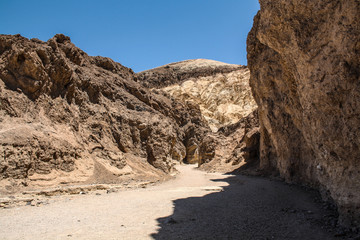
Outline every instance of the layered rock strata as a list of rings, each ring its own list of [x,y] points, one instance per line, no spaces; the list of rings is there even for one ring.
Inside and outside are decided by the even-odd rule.
[[[173,161],[196,158],[198,154],[186,146],[192,144],[200,145],[202,137],[210,130],[196,105],[177,102],[161,94],[156,94],[134,81],[134,74],[132,70],[105,57],[91,57],[71,43],[70,38],[59,34],[46,42],[35,39],[30,40],[20,36],[0,35],[0,183],[8,189],[21,183],[25,186],[30,185],[53,185],[61,183],[88,182],[115,182],[124,176],[134,176],[148,178],[160,178],[172,170]]]
[[[338,206],[341,224],[359,226],[360,222],[360,73],[360,1],[320,0],[305,0],[295,1],[280,0],[272,1],[260,0],[261,9],[254,19],[254,25],[247,39],[248,63],[251,73],[250,84],[256,101],[259,107],[260,131],[260,165],[263,170],[276,171],[288,181],[308,184],[318,188],[335,201]]]
[[[256,104],[252,96],[249,84],[250,73],[247,67],[239,65],[222,63],[217,61],[202,59],[195,59],[169,64],[153,69],[141,72],[136,74],[138,81],[147,87],[156,89],[167,93],[175,99],[184,102],[191,102],[199,106],[202,114],[208,122],[213,131],[216,132],[220,127],[238,122],[242,118],[248,115],[256,108]]]

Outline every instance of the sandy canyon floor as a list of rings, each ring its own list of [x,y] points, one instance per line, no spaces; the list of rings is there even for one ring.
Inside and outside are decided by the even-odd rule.
[[[330,228],[329,221],[333,221],[333,212],[326,207],[315,192],[280,182],[262,178],[214,173],[208,173],[197,170],[194,165],[178,165],[179,174],[173,179],[164,183],[144,188],[114,192],[98,191],[82,195],[70,195],[54,196],[48,199],[49,204],[36,206],[22,206],[0,209],[0,239],[333,239],[336,234],[336,230]]]

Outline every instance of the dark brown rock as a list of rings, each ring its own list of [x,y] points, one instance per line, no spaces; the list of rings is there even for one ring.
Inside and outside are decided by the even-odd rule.
[[[31,179],[30,183],[53,185],[58,183],[115,181],[123,176],[163,177],[165,173],[171,172],[174,161],[182,161],[186,158],[192,158],[193,154],[186,151],[186,147],[192,142],[199,144],[206,131],[211,131],[203,119],[198,106],[177,102],[163,95],[154,93],[135,81],[133,71],[107,58],[89,56],[74,45],[67,36],[59,34],[46,42],[35,39],[29,40],[20,36],[0,35],[0,168],[0,179],[4,184],[11,179]]]
[[[213,76],[219,73],[226,74],[238,70],[246,69],[246,66],[237,65],[233,64],[227,64],[211,60],[199,59],[193,59],[180,62],[172,63],[159,67],[141,72],[136,74],[136,79],[140,82],[145,86],[151,88],[161,88],[176,84],[180,84],[190,78],[197,78],[209,76]]]
[[[307,184],[320,189],[337,203],[342,224],[359,226],[360,220],[360,127],[360,20],[360,1],[320,0],[308,0],[292,1],[282,0],[270,1],[260,0],[261,9],[254,19],[254,25],[247,39],[248,62],[251,74],[250,83],[256,101],[259,106],[260,130],[260,166],[263,170],[276,171],[288,181]]]

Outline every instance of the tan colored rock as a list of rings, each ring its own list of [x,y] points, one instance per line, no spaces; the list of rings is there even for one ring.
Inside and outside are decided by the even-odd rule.
[[[215,171],[228,172],[238,168],[247,162],[246,150],[246,144],[243,139],[247,133],[258,126],[257,117],[257,113],[251,114],[256,108],[256,104],[252,96],[249,84],[250,73],[247,67],[239,65],[222,63],[217,61],[202,59],[195,59],[169,64],[153,69],[141,72],[136,75],[137,80],[147,87],[151,88],[156,92],[162,92],[178,101],[192,105],[200,106],[201,113],[207,121],[213,132],[206,135],[202,141],[189,138],[185,143],[187,155],[185,161],[189,163],[198,163],[201,168],[210,171]]]
[[[59,34],[45,43],[36,39],[29,40],[20,36],[0,35],[0,190],[15,190],[23,183],[29,187],[44,186],[81,182],[90,183],[112,183],[122,181],[163,179],[170,172],[175,161],[194,156],[187,153],[186,148],[190,139],[198,145],[206,132],[210,131],[197,106],[174,101],[166,96],[152,92],[135,81],[133,71],[105,57],[91,57],[72,44],[69,37]]]
[[[228,64],[211,60],[199,59],[195,59],[170,64],[136,74],[139,81],[148,87],[159,89],[167,93],[172,97],[183,102],[191,102],[199,106],[202,114],[208,122],[211,129],[215,132],[222,126],[235,123],[252,112],[256,108],[256,104],[252,97],[249,82],[250,73],[248,69],[244,66],[232,64]]]
[[[341,224],[359,226],[360,220],[360,108],[360,5],[360,1],[320,0],[304,0],[296,1],[280,0],[272,1],[260,0],[261,9],[254,20],[254,26],[249,34],[247,44],[249,68],[251,72],[250,84],[256,101],[259,106],[260,130],[261,135],[260,150],[260,163],[262,170],[277,171],[288,181],[304,183],[320,189],[326,195],[334,200],[338,206]]]
[[[257,110],[238,121],[237,123],[228,125],[220,128],[218,132],[209,133],[204,139],[200,148],[200,156],[199,165],[201,169],[211,172],[225,172],[223,173],[231,172],[235,170],[244,173],[249,172],[253,174],[257,170],[259,162],[259,143],[260,141],[259,126]]]

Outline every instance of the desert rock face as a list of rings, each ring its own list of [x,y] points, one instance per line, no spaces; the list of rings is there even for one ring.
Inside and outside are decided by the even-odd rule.
[[[245,117],[241,118],[238,122],[221,127],[217,132],[209,133],[204,139],[200,148],[201,156],[199,163],[201,169],[211,172],[222,172],[227,173],[235,170],[244,173],[256,174],[259,163],[259,145],[260,137],[259,128],[258,111],[255,110]]]
[[[360,81],[360,1],[314,0],[288,1],[284,0],[268,1],[260,0],[261,9],[254,20],[254,25],[248,37],[248,62],[251,73],[250,84],[259,108],[260,130],[260,165],[263,170],[278,171],[285,180],[309,184],[320,189],[337,203],[342,224],[359,226],[360,220]]]
[[[228,172],[238,168],[248,162],[256,159],[258,152],[258,141],[259,136],[258,127],[258,118],[256,108],[257,107],[252,95],[249,84],[249,80],[250,74],[248,68],[244,66],[224,63],[216,61],[203,59],[194,59],[170,64],[136,74],[137,80],[145,86],[153,89],[154,92],[161,92],[170,97],[185,104],[194,104],[200,106],[200,110],[212,129],[212,133],[208,133],[200,145],[188,140],[186,147],[189,152],[196,152],[195,157],[187,160],[191,163],[198,163],[202,169],[209,171]],[[256,140],[247,142],[248,137]]]
[[[72,44],[69,37],[59,34],[46,42],[35,39],[29,40],[20,36],[0,35],[0,150],[1,154],[0,169],[0,180],[8,191],[19,185],[52,185],[60,183],[89,182],[112,182],[126,176],[161,178],[172,169],[173,161],[183,161],[183,159],[196,157],[195,153],[186,148],[190,141],[194,144],[200,145],[203,137],[210,129],[201,115],[200,110],[196,105],[177,102],[163,95],[154,93],[133,80],[135,75],[131,70],[107,58],[89,56]]]
[[[228,64],[211,60],[201,59],[195,59],[169,64],[153,69],[141,72],[137,74],[138,81],[148,87],[164,91],[177,100],[184,102],[191,102],[199,106],[202,114],[208,122],[213,131],[216,132],[220,127],[238,122],[242,118],[248,115],[256,108],[256,104],[252,96],[249,84],[249,80],[250,74],[248,69],[244,66],[232,64]]]

